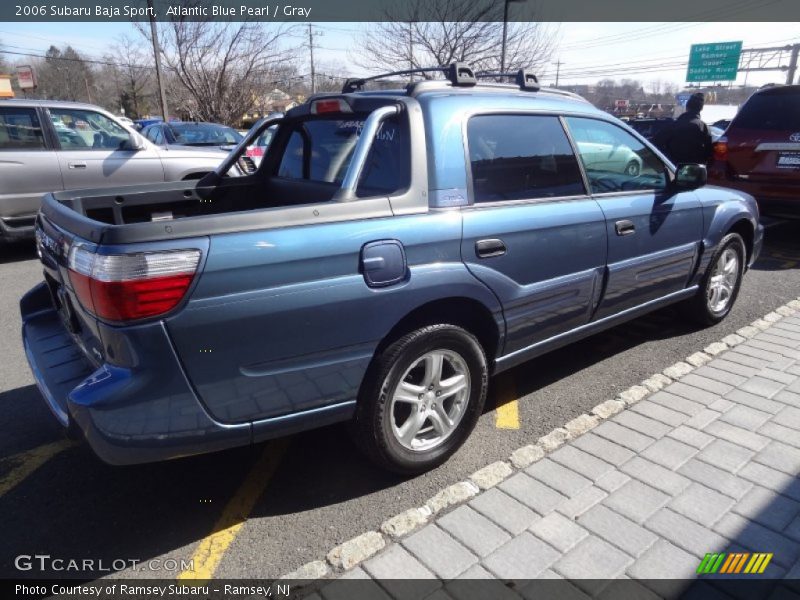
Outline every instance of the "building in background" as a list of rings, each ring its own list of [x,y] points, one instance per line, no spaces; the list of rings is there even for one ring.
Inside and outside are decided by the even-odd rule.
[[[15,96],[12,86],[11,79],[11,75],[0,74],[0,98],[4,99],[7,98],[14,98]]]

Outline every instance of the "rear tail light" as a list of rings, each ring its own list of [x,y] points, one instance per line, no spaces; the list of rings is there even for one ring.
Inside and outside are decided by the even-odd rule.
[[[713,145],[713,155],[715,160],[722,161],[727,161],[728,157],[728,141],[725,136],[721,136]]]
[[[69,275],[75,293],[84,308],[99,318],[112,321],[128,321],[161,315],[171,310],[183,299],[195,276],[200,258],[200,250],[185,250],[114,255],[101,255],[93,253],[82,246],[76,245],[69,250]]]

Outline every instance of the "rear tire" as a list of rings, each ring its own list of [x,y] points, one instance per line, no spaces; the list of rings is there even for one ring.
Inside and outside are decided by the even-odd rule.
[[[713,325],[722,321],[730,312],[738,295],[744,271],[746,256],[746,248],[742,237],[736,233],[729,233],[721,241],[712,257],[697,294],[683,305],[684,311],[689,317],[702,325]]]
[[[626,166],[624,171],[625,175],[632,177],[639,177],[641,169],[639,164],[636,160],[631,160]]]
[[[425,472],[445,462],[464,442],[474,427],[483,409],[488,385],[488,369],[485,354],[478,340],[470,333],[460,327],[447,324],[437,324],[418,329],[401,337],[378,354],[371,365],[361,389],[352,429],[355,440],[368,457],[382,467],[405,475]]]

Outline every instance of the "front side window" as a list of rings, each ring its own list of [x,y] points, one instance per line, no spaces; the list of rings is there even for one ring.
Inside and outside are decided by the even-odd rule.
[[[588,178],[592,194],[641,190],[664,190],[667,182],[667,172],[665,164],[659,159],[651,149],[629,133],[616,125],[602,120],[576,117],[566,117],[567,122]]]
[[[585,193],[578,163],[558,117],[545,115],[477,115],[468,121],[467,132],[474,198],[475,203],[509,200],[536,199],[581,195]]]
[[[0,150],[43,150],[45,146],[42,129],[35,109],[29,108],[4,107],[0,109]]]
[[[283,178],[340,184],[344,178],[367,115],[348,115],[348,119],[307,119],[291,125],[291,133],[276,174]],[[406,188],[410,182],[410,148],[407,127],[398,118],[390,118],[383,122],[374,139],[357,187],[357,195],[361,197],[390,194]]]
[[[60,143],[62,150],[108,150],[121,149],[129,140],[129,133],[123,127],[102,114],[93,111],[65,108],[55,108],[50,110],[51,119]]]

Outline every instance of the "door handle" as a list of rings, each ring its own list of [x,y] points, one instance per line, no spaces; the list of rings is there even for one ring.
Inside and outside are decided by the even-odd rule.
[[[503,241],[499,239],[485,239],[476,241],[475,246],[476,255],[480,258],[489,258],[503,255],[508,251]]]
[[[71,169],[84,169],[88,166],[86,162],[68,162],[68,168]]]
[[[629,220],[620,220],[615,223],[615,228],[617,236],[623,236],[630,235],[635,233],[635,226],[633,222]]]

